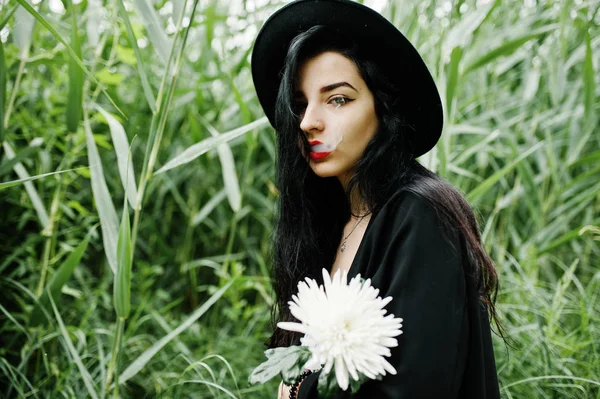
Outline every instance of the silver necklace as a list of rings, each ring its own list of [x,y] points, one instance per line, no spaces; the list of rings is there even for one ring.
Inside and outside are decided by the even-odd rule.
[[[356,224],[349,234],[345,237],[344,238],[341,247],[341,252],[345,252],[344,251],[346,247],[346,242],[347,238],[351,235],[358,225],[367,215],[366,215],[362,217],[361,218]]]

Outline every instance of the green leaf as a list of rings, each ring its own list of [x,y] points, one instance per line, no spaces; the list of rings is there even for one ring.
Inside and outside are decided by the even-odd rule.
[[[34,9],[27,0],[18,0],[22,7],[18,7],[15,14],[15,21],[13,35],[14,33],[14,42],[19,49],[19,59],[26,59],[29,53],[29,50],[33,36],[33,31],[35,23],[35,19],[28,12],[28,7]]]
[[[93,137],[94,141],[98,146],[112,151],[113,147],[105,134],[93,134]]]
[[[556,30],[559,24],[552,24],[508,41],[504,41],[498,46],[492,49],[467,65],[462,74],[465,75],[471,71],[479,68],[502,56],[505,56],[511,54],[521,47],[524,44],[529,41],[545,34]]]
[[[0,191],[10,187],[16,186],[21,184],[25,184],[34,180],[44,178],[53,175],[64,173],[73,171],[81,170],[85,168],[79,168],[77,169],[71,169],[53,172],[47,173],[42,174],[34,176],[30,176],[17,180],[0,183]]]
[[[45,229],[47,225],[48,227],[49,219],[48,213],[34,185],[29,180],[33,180],[25,168],[21,163],[16,163],[14,166],[14,170],[21,179],[18,181],[0,184],[0,188],[9,187],[4,184],[17,183],[24,183],[27,192],[40,221],[41,224]],[[3,145],[7,159],[11,159],[15,157],[15,153],[8,141],[4,141]]]
[[[544,247],[538,250],[537,253],[539,255],[543,254],[552,250],[573,240],[580,239],[583,234],[590,232],[594,233],[594,226],[580,226],[575,228],[549,243]]]
[[[99,43],[100,30],[100,26],[104,18],[102,12],[103,5],[101,0],[87,0],[87,6],[85,10],[86,27],[87,39],[87,44],[92,48],[96,48]]]
[[[60,298],[59,294],[63,286],[70,278],[73,272],[79,263],[88,246],[91,231],[59,267],[54,273],[47,286],[31,313],[29,319],[28,326],[33,327],[42,324],[46,324],[48,321],[44,315],[42,308],[50,310],[49,301],[50,294],[55,302],[59,302]]]
[[[252,115],[247,103],[244,99],[242,94],[238,89],[232,76],[228,74],[226,77],[230,86],[235,100],[239,108],[239,113],[240,111],[242,122],[247,123],[252,120]]]
[[[30,145],[16,153],[13,158],[7,158],[4,162],[0,164],[0,176],[6,174],[12,170],[15,166],[15,165],[28,158],[34,153],[38,151],[39,146],[43,143],[43,139],[39,138],[31,141]]]
[[[70,132],[76,132],[81,119],[82,111],[83,91],[84,75],[82,70],[73,57],[69,57],[69,79],[68,90],[67,113],[67,127]],[[76,12],[71,0],[64,1],[69,7],[72,16],[71,35],[71,42],[73,50],[78,58],[82,58],[81,46],[78,32]]]
[[[189,147],[180,154],[166,163],[164,166],[153,174],[156,175],[163,173],[169,170],[192,161],[201,155],[220,145],[236,138],[254,129],[260,128],[268,124],[268,119],[264,117],[251,123],[228,132],[204,140]]]
[[[197,309],[182,323],[175,329],[159,340],[137,358],[123,371],[119,377],[119,382],[121,385],[133,377],[167,344],[194,323],[224,294],[237,278],[236,276],[211,296],[201,307]]]
[[[308,347],[293,345],[294,346],[273,348],[266,350],[265,354],[268,360],[262,363],[253,370],[250,375],[248,380],[250,384],[264,383],[281,373],[286,384],[291,385],[294,379],[298,377],[302,372],[302,366],[310,359],[310,352]]]
[[[120,122],[111,114],[106,111],[97,104],[96,107],[104,117],[108,123],[115,152],[117,156],[117,163],[120,176],[127,198],[132,208],[135,209],[137,200],[137,193],[133,163],[129,154],[129,143],[124,129]]]
[[[39,22],[51,32],[57,40],[65,46],[71,58],[73,58],[77,64],[93,82],[97,84],[101,87],[100,83],[88,69],[86,68],[81,59],[73,49],[60,35],[52,26],[49,22],[48,22],[25,0],[15,0],[24,8]],[[101,89],[102,93],[106,95],[111,104],[123,115],[123,113],[103,87]]]
[[[67,331],[61,316],[51,296],[50,295],[49,300],[53,310],[61,332],[68,350],[79,371],[79,373],[89,394],[92,399],[98,399],[98,396],[94,386],[93,380],[89,372],[83,363]]]
[[[117,248],[117,270],[114,278],[113,291],[114,306],[118,317],[125,319],[129,317],[131,306],[130,296],[131,290],[132,251],[129,214],[126,199],[124,201],[123,213],[119,232]]]
[[[322,369],[318,378],[318,382],[317,389],[319,394],[319,398],[323,398],[325,399],[333,397],[337,393],[342,391],[338,384],[333,370],[329,373],[324,373]]]
[[[217,146],[217,150],[221,164],[225,190],[231,207],[234,212],[239,212],[241,205],[241,195],[239,186],[239,182],[236,171],[233,156],[231,149],[227,143],[224,143]],[[220,133],[204,118],[200,115],[200,120],[205,126],[213,137],[219,137]]]
[[[533,146],[507,165],[500,170],[495,173],[480,184],[467,194],[467,199],[469,202],[478,200],[503,177],[507,175],[510,171],[516,167],[518,163],[522,161],[542,146],[543,142],[539,142]]]
[[[119,60],[124,63],[132,66],[136,66],[137,61],[135,52],[132,49],[119,45],[116,48],[116,55]]]
[[[117,73],[110,72],[105,68],[95,73],[99,81],[107,85],[116,86],[122,84],[125,78],[126,77],[122,75]]]
[[[586,50],[583,71],[583,80],[585,116],[585,119],[588,124],[592,125],[596,116],[595,107],[595,74],[592,60],[593,56],[592,52],[590,35],[588,27],[586,28],[585,37],[585,46]]]
[[[118,11],[123,20],[124,21],[127,33],[127,37],[136,57],[128,62],[131,65],[136,65],[141,81],[143,90],[150,108],[153,114],[156,113],[156,101],[144,68],[144,64],[142,56],[137,43],[137,39],[134,32],[129,19],[129,16],[125,8],[122,0],[117,0]],[[120,55],[123,56],[123,51],[131,52],[132,50],[123,48]],[[119,52],[120,45],[117,49],[117,55]]]
[[[460,62],[462,58],[463,51],[461,47],[457,47],[452,50],[450,58],[450,62],[448,68],[447,82],[446,89],[446,111],[449,122],[453,120],[453,102],[457,95],[458,84],[459,78],[459,68]]]
[[[0,39],[0,143],[4,141],[4,128],[5,108],[6,86],[6,68],[4,52],[4,45]],[[3,174],[0,172],[0,176]]]
[[[191,226],[196,226],[204,221],[205,218],[225,199],[226,195],[225,191],[226,190],[222,189],[209,200],[202,208],[198,213],[193,216],[191,222]]]
[[[311,356],[310,350],[306,347],[301,347],[300,353],[295,362],[290,362],[290,365],[281,371],[281,375],[284,382],[288,385],[292,385],[297,377],[304,371],[304,366],[309,360]]]
[[[118,235],[118,219],[117,214],[105,181],[103,169],[100,157],[96,146],[87,115],[84,112],[84,127],[86,139],[88,160],[91,176],[91,183],[92,191],[98,214],[100,221],[104,247],[104,251],[112,271],[116,274],[117,264],[117,259],[116,259]]]
[[[556,328],[559,328],[559,322],[562,318],[561,316],[567,303],[564,298],[567,293],[567,289],[574,279],[575,278],[574,274],[580,260],[576,258],[565,272],[556,285],[552,302],[546,318],[546,328],[545,333],[550,337],[554,337]]]
[[[150,40],[159,56],[162,58],[163,62],[167,63],[169,57],[171,42],[162,27],[162,23],[152,5],[152,3],[147,0],[134,0],[134,3],[147,30]]]
[[[349,382],[352,393],[357,393],[361,385],[369,379],[368,377],[363,374],[359,372],[357,372],[359,379],[355,381],[350,375]]]
[[[499,1],[495,1],[485,5],[478,6],[474,11],[464,15],[461,18],[450,30],[445,36],[444,42],[442,50],[453,51],[458,47],[463,48],[467,47],[472,40],[473,34],[489,16]],[[446,60],[445,53],[444,55],[443,55]]]
[[[1,31],[8,22],[10,18],[16,11],[19,6],[18,4],[13,4],[12,8],[5,14],[4,19],[0,20],[0,29]]]
[[[182,15],[185,10],[185,6],[187,2],[187,0],[173,0],[173,16],[172,14],[173,21],[179,21],[179,20],[182,16]]]

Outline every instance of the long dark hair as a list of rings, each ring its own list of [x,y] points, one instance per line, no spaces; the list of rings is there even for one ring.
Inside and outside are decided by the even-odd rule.
[[[490,318],[494,320],[500,333],[504,337],[494,306],[498,288],[498,280],[494,265],[482,246],[477,221],[471,208],[457,189],[417,162],[413,154],[410,138],[415,133],[404,121],[395,102],[401,97],[398,91],[363,51],[362,47],[337,31],[325,26],[315,26],[295,37],[289,47],[278,93],[275,114],[275,128],[277,132],[276,186],[280,193],[276,225],[271,237],[272,245],[271,263],[276,300],[271,313],[271,324],[274,332],[265,345],[270,348],[293,345],[302,334],[276,328],[278,321],[297,321],[289,311],[288,302],[296,292],[298,282],[308,276],[322,283],[321,269],[332,267],[345,224],[353,214],[348,200],[357,189],[369,213],[377,213],[389,197],[401,187],[421,195],[433,205],[445,229],[457,228],[464,238],[466,255],[471,271],[476,274],[479,297],[488,307]],[[295,108],[294,97],[298,67],[306,60],[325,51],[336,51],[353,61],[374,97],[376,115],[379,119],[379,129],[367,146],[345,191],[336,177],[319,177],[310,168],[308,159],[303,157],[299,147],[299,137],[307,155],[310,148],[305,135],[300,129],[300,119]]]

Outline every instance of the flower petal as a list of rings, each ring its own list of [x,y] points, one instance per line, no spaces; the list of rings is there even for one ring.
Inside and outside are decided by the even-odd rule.
[[[343,356],[348,371],[354,380],[357,381],[359,380],[359,376],[358,376],[356,368],[350,356],[346,353],[344,353]]]
[[[300,323],[290,322],[280,322],[276,324],[279,328],[290,331],[295,331],[303,333],[308,333],[306,332],[310,331],[310,327]]]
[[[397,373],[395,369],[387,360],[383,359],[383,362],[382,362],[385,369],[391,374],[396,375]]]
[[[345,366],[345,362],[341,356],[337,356],[335,360],[335,369],[336,379],[340,387],[344,390],[348,389],[349,380],[348,376],[348,372]]]
[[[321,365],[317,358],[313,356],[304,364],[303,369],[308,369],[306,368],[313,370],[317,369],[321,367]]]

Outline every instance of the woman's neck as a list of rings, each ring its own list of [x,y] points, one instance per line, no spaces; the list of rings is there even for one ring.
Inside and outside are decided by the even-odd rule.
[[[368,213],[368,207],[366,202],[359,193],[358,188],[353,191],[350,197],[350,202],[349,200],[351,210],[353,215],[359,215],[356,217],[351,215],[351,218],[356,219],[362,217]]]
[[[359,186],[355,186],[354,190],[350,194],[348,201],[353,215],[359,215],[358,218],[353,216],[350,218],[357,219],[365,215],[368,211],[368,207],[365,201],[360,194]],[[349,172],[338,178],[345,192],[347,192],[348,184],[353,172]]]

